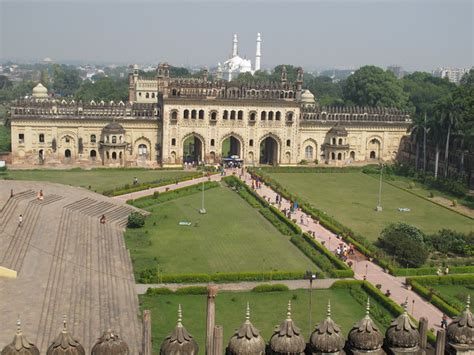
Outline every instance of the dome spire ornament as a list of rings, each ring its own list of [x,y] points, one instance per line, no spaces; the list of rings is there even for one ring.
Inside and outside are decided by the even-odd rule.
[[[362,320],[355,324],[349,333],[348,339],[350,348],[356,351],[370,351],[371,353],[378,354],[378,353],[383,354],[384,353],[382,349],[383,341],[383,336],[380,332],[378,328],[370,317],[370,300],[368,297],[366,307],[366,314]]]
[[[167,336],[161,345],[160,354],[163,355],[192,355],[197,354],[199,349],[198,345],[192,335],[188,333],[182,322],[183,321],[181,303],[178,306],[178,316],[177,323],[172,333]]]
[[[280,325],[276,327],[272,336],[270,340],[270,347],[274,355],[275,354],[303,354],[306,348],[306,344],[303,336],[301,331],[294,323],[291,316],[291,300],[289,300],[287,308],[287,317]]]
[[[312,333],[310,339],[310,345],[311,353],[316,354],[324,353],[339,354],[345,354],[343,349],[345,344],[344,338],[339,325],[336,324],[331,318],[331,303],[328,299],[327,312],[327,316],[321,323],[317,325],[315,329]]]
[[[0,355],[39,355],[40,353],[38,349],[34,344],[29,342],[22,332],[21,327],[21,321],[19,315],[16,324],[17,327],[15,335],[12,342],[3,348]]]
[[[448,325],[447,332],[447,338],[449,347],[454,348],[457,352],[466,351],[474,351],[474,318],[471,312],[470,307],[470,295],[468,295],[466,301],[466,305],[464,309],[459,316],[455,317],[452,322]]]
[[[65,314],[63,317],[63,328],[61,332],[55,340],[51,344],[48,348],[46,355],[62,355],[66,354],[71,355],[85,355],[85,351],[82,345],[68,332],[67,327],[67,318]]]
[[[227,349],[227,354],[232,355],[261,355],[265,354],[265,341],[261,335],[259,330],[253,326],[253,325],[250,321],[250,307],[247,301],[245,316],[245,320],[241,327],[236,330],[230,340]]]
[[[129,349],[127,343],[122,340],[116,332],[111,329],[107,329],[97,341],[93,347],[91,351],[91,355],[129,355]]]
[[[404,311],[397,318],[393,320],[391,324],[387,329],[385,339],[387,347],[391,349],[393,353],[404,352],[417,352],[419,348],[419,341],[420,335],[416,325],[412,321],[407,311],[408,303],[408,299],[407,297],[403,305]]]

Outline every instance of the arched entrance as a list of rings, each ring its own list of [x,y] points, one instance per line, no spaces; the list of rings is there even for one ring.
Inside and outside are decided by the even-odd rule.
[[[44,164],[44,150],[42,149],[40,149],[38,153],[39,163],[40,164]]]
[[[189,135],[183,142],[183,162],[192,163],[199,163],[203,158],[203,144],[200,138],[194,135]]]
[[[241,159],[241,143],[239,139],[231,135],[223,140],[222,143],[222,157],[225,158],[233,156],[237,156]]]
[[[367,145],[367,149],[370,153],[369,154],[369,158],[372,159],[379,159],[381,155],[381,141],[377,138],[374,138],[370,139]]]
[[[262,164],[277,165],[278,163],[278,143],[275,139],[275,138],[269,136],[262,140],[260,144],[260,156],[259,163]]]
[[[64,154],[66,159],[70,159],[71,157],[71,151],[70,149],[66,149]]]

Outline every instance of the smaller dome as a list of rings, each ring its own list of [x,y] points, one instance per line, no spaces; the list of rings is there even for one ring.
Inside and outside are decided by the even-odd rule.
[[[368,298],[367,304],[366,315],[361,321],[354,325],[350,332],[348,337],[349,343],[350,348],[358,350],[367,351],[371,351],[378,350],[382,347],[383,343],[383,336],[378,329],[372,320],[369,315],[370,311],[370,302]]]
[[[160,351],[160,355],[193,355],[198,354],[199,347],[197,343],[191,335],[190,335],[182,324],[182,317],[181,304],[178,307],[178,321],[176,326],[171,334],[167,336],[161,345]]]
[[[40,353],[38,349],[34,344],[29,342],[23,334],[21,330],[21,323],[19,319],[17,322],[17,330],[12,342],[3,348],[0,355],[39,355]]]
[[[407,307],[407,302],[405,302],[404,307],[405,309],[403,313],[393,321],[386,331],[386,342],[389,347],[396,348],[403,348],[405,349],[418,347],[420,334],[417,328],[412,321],[409,316],[406,309]]]
[[[301,97],[301,102],[303,103],[314,104],[315,100],[315,96],[312,94],[310,90],[303,90]]]
[[[121,134],[125,133],[123,126],[118,123],[114,121],[105,126],[102,131],[105,134]]]
[[[47,98],[48,96],[48,91],[46,87],[41,83],[39,83],[33,88],[32,92],[32,96],[35,98]]]
[[[345,127],[341,126],[338,124],[336,125],[330,129],[328,133],[331,135],[342,136],[346,137],[348,134],[347,129],[346,131]]]
[[[129,349],[127,344],[121,339],[117,333],[110,329],[106,330],[92,348],[91,355],[125,355],[129,354]]]
[[[450,343],[460,345],[465,345],[474,346],[474,320],[472,314],[470,310],[470,297],[468,294],[465,310],[450,323],[447,329],[447,338]]]
[[[291,317],[291,300],[288,303],[287,317],[280,325],[276,327],[272,336],[270,340],[270,347],[274,355],[275,354],[303,354],[306,348],[306,344],[303,336],[301,331],[294,323]]]
[[[72,336],[67,330],[66,318],[63,322],[63,329],[56,339],[50,345],[47,350],[46,355],[85,355],[85,351],[82,345],[76,340]]]
[[[331,319],[331,308],[330,301],[328,301],[328,306],[327,315],[326,319],[321,322],[316,328],[311,335],[310,340],[310,346],[313,353],[335,353],[343,350],[345,343],[340,327]]]
[[[250,321],[250,310],[248,302],[247,304],[246,317],[245,321],[240,328],[236,330],[234,334],[231,338],[229,342],[227,350],[227,354],[232,355],[261,355],[265,354],[265,342],[260,334],[259,330],[254,327]]]

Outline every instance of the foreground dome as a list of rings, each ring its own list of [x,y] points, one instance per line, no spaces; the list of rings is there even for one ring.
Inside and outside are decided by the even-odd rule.
[[[23,334],[21,330],[21,323],[18,319],[17,326],[17,330],[12,342],[3,348],[0,355],[39,355],[40,353],[38,349],[34,344],[29,342]]]
[[[129,349],[127,343],[122,340],[117,333],[110,329],[105,331],[101,337],[97,341],[93,347],[90,355],[129,355]]]
[[[336,353],[343,350],[345,343],[340,327],[331,319],[331,305],[329,300],[328,303],[327,317],[321,323],[317,325],[310,338],[310,348],[313,353]]]
[[[85,351],[82,345],[76,340],[72,336],[67,330],[66,320],[64,318],[63,325],[63,329],[56,339],[54,340],[48,348],[46,355],[85,355]]]
[[[294,323],[291,317],[291,300],[288,303],[287,317],[280,325],[276,327],[272,336],[270,340],[270,347],[273,354],[283,354],[287,355],[292,354],[304,354],[306,344],[301,331]]]
[[[417,328],[410,318],[407,312],[407,302],[405,302],[404,307],[404,312],[393,321],[386,331],[386,342],[388,347],[395,348],[402,348],[406,349],[418,347],[420,334]]]
[[[312,94],[310,90],[303,90],[303,91],[301,95],[301,102],[303,103],[314,104],[315,100],[315,98],[313,94]]]
[[[181,305],[179,305],[178,310],[178,321],[176,326],[171,334],[167,336],[161,345],[160,354],[163,355],[191,355],[198,354],[199,349],[198,345],[192,336],[187,331],[182,324],[182,316]]]
[[[259,330],[254,327],[250,320],[250,310],[249,305],[247,302],[246,318],[245,322],[242,324],[240,328],[236,330],[234,334],[231,338],[229,342],[227,350],[227,354],[232,355],[261,355],[265,354],[265,342],[261,335]]]
[[[125,133],[125,130],[122,125],[114,121],[105,126],[102,131],[105,134],[121,134]]]
[[[370,317],[370,302],[368,298],[366,312],[366,316],[359,322],[355,324],[349,333],[348,339],[350,348],[363,351],[373,351],[381,349],[383,342],[383,336],[380,332],[375,324]]]
[[[468,296],[466,304],[465,310],[450,323],[447,329],[447,337],[448,341],[454,345],[468,345],[474,347],[474,322],[472,314],[470,310],[470,296]]]
[[[46,87],[41,83],[39,83],[33,88],[32,92],[32,96],[35,98],[47,98],[48,96],[48,91]]]

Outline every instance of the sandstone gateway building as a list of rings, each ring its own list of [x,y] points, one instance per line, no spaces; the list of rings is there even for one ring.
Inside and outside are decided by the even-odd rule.
[[[90,167],[97,166],[138,166],[151,167],[180,165],[186,162],[204,162],[208,164],[218,164],[223,156],[237,155],[248,165],[270,164],[294,165],[303,161],[343,165],[358,161],[391,160],[396,156],[401,141],[411,122],[409,114],[393,108],[343,107],[320,107],[311,92],[303,89],[303,70],[299,67],[295,83],[288,82],[286,70],[282,70],[280,82],[247,84],[218,80],[210,81],[206,70],[201,78],[170,78],[168,63],[158,65],[156,78],[141,78],[136,65],[129,77],[129,102],[79,102],[49,97],[46,88],[39,83],[34,89],[32,97],[14,102],[11,108],[12,160],[13,165],[65,165]]]

